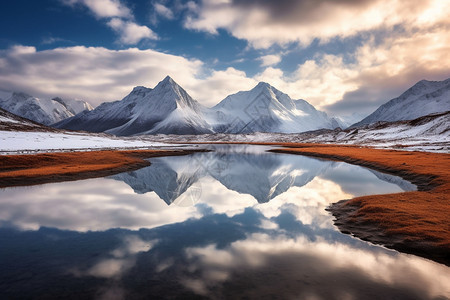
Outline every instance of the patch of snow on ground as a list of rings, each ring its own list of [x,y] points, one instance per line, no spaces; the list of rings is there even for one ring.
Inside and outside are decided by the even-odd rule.
[[[49,152],[56,151],[86,150],[121,149],[147,149],[180,147],[183,145],[170,145],[160,142],[153,142],[146,140],[142,140],[139,138],[118,138],[110,136],[78,133],[33,132],[0,131],[0,154],[19,153]]]
[[[20,122],[20,121],[5,117],[0,115],[0,122],[10,123],[19,124],[24,122]]]

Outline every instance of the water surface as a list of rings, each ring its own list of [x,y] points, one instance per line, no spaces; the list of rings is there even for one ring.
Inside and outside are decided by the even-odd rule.
[[[296,155],[266,153],[264,147],[248,146],[220,146],[212,152],[176,157],[151,158],[151,166],[135,171],[97,179],[0,190],[0,293],[7,298],[48,298],[141,299],[158,298],[275,299],[443,299],[450,296],[448,267],[425,259],[376,246],[341,233],[333,226],[332,217],[325,209],[330,203],[362,195],[399,192],[416,188],[402,179],[344,163],[319,160]]]

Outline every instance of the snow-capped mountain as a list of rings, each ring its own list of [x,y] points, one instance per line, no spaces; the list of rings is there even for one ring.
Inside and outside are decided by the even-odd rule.
[[[74,115],[84,111],[90,111],[94,109],[88,102],[79,100],[67,99],[63,99],[59,97],[55,97],[50,100],[55,101],[63,105],[70,112]]]
[[[0,131],[54,131],[57,130],[40,124],[25,118],[20,117],[1,108],[0,109]]]
[[[94,132],[105,132],[117,135],[125,136],[139,134],[168,133],[179,134],[191,134],[208,133],[212,132],[210,126],[203,118],[203,111],[206,109],[196,101],[182,88],[168,76],[153,89],[140,86],[134,88],[132,92],[120,101],[108,102],[102,104],[92,111],[85,112],[56,124],[55,127],[76,130],[84,130]]]
[[[438,113],[420,117],[412,120],[389,122],[378,122],[357,127],[348,128],[344,130],[323,130],[299,134],[293,139],[284,141],[299,142],[353,144],[374,146],[379,147],[407,149],[425,151],[432,151],[448,153],[449,149],[450,133],[450,111],[442,113]],[[271,141],[275,141],[276,137],[272,137]]]
[[[326,113],[317,110],[305,100],[293,100],[288,96],[266,83],[259,83],[254,89],[229,96],[213,108],[205,108],[195,100],[171,78],[168,76],[153,89],[142,87],[136,87],[130,94],[120,101],[104,103],[92,111],[83,113],[54,125],[55,127],[76,130],[84,130],[94,132],[105,132],[117,135],[158,134],[196,134],[213,133],[272,132],[294,133],[324,128],[330,129],[343,126],[339,120],[328,117]]]
[[[450,111],[450,78],[443,81],[430,81],[424,80],[420,81],[397,98],[395,98],[382,105],[374,112],[359,122],[355,123],[350,127],[357,127],[362,125],[374,123],[380,121],[391,121],[412,120],[430,114]]]
[[[274,132],[291,133],[308,131],[323,128],[332,129],[341,125],[335,119],[329,118],[327,114],[317,110],[305,100],[294,100],[267,83],[260,82],[256,87],[249,91],[243,91],[228,96],[208,112],[208,120],[216,132],[237,133],[260,132]]]
[[[353,113],[348,115],[333,116],[334,119],[338,122],[339,126],[341,129],[345,129],[365,118],[368,114],[363,114],[356,112]]]
[[[8,111],[17,115],[45,125],[50,125],[75,115],[85,110],[93,110],[92,106],[86,102],[77,100],[71,100],[58,98],[48,99],[42,99],[34,97],[24,93],[16,92],[0,92],[0,107]]]

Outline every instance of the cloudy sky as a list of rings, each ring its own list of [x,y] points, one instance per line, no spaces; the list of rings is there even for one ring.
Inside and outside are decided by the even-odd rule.
[[[193,1],[171,0],[16,0],[0,2],[0,89],[26,92],[39,97],[59,96],[87,100],[95,106],[102,102],[122,99],[136,85],[153,87],[168,74],[186,89],[190,95],[206,106],[212,106],[229,94],[253,88],[259,81],[266,81],[295,99],[305,99],[318,108],[337,115],[368,114],[388,100],[397,96],[421,79],[442,80],[450,77],[450,0],[201,0]]]

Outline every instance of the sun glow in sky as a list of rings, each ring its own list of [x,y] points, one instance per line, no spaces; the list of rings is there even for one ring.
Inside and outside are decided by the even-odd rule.
[[[0,90],[23,91],[38,97],[53,97],[58,96],[87,100],[95,106],[102,102],[122,99],[135,85],[153,87],[168,74],[192,96],[206,106],[214,105],[231,93],[252,88],[260,81],[267,82],[296,99],[305,99],[318,108],[337,115],[368,114],[388,100],[397,96],[421,79],[442,80],[450,77],[450,0],[203,0],[193,1],[171,0],[44,0],[40,1],[17,0],[0,2]]]

